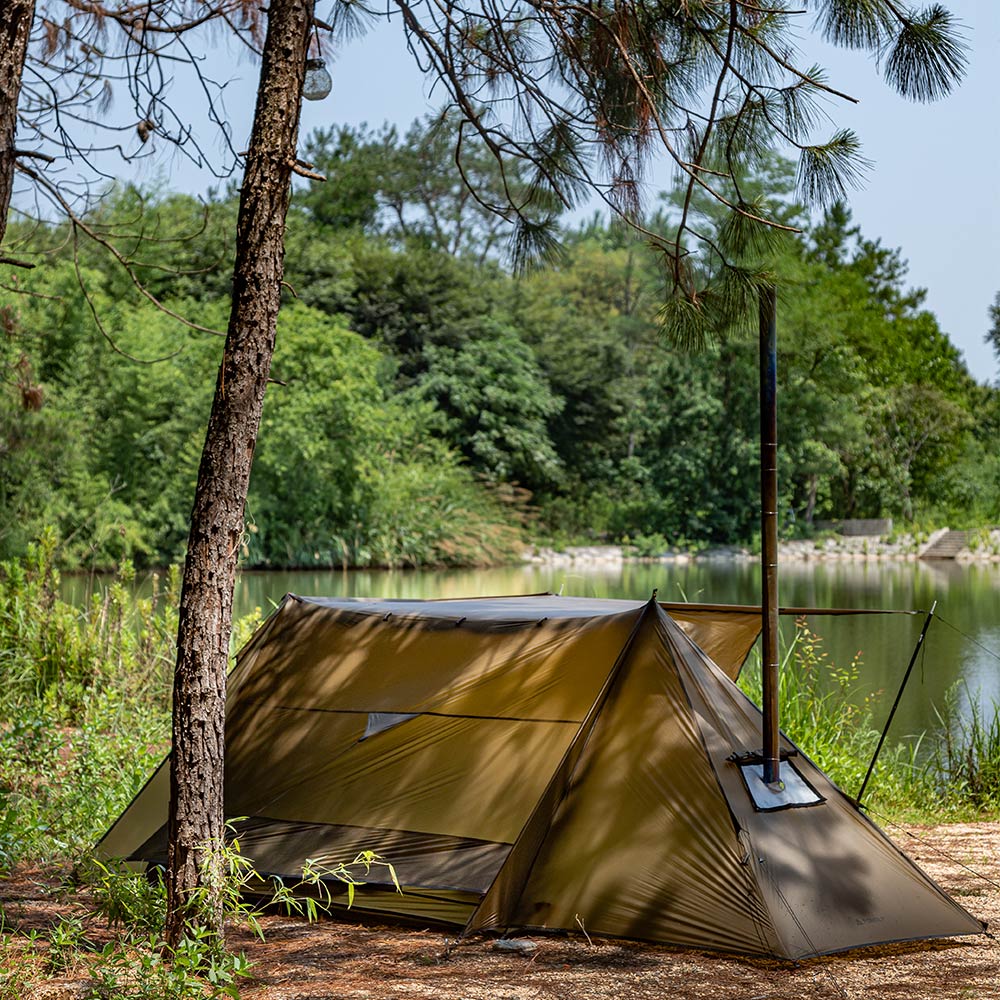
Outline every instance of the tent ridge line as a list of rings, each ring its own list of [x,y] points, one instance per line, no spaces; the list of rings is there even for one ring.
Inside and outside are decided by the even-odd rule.
[[[417,602],[428,604],[440,604],[466,602],[469,598],[442,597],[436,598],[372,598],[343,597],[331,599],[336,602],[354,603],[361,607],[367,604],[411,604]],[[474,599],[478,601],[494,601],[517,600],[536,597],[552,597],[559,596],[550,591],[541,591],[528,594],[515,594],[489,595]],[[328,603],[331,598],[318,598],[289,593],[285,597],[290,597],[301,603],[311,604],[323,607],[339,607],[337,603]]]

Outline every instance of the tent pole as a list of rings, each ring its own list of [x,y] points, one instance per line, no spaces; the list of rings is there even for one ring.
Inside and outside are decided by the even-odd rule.
[[[780,782],[779,730],[778,575],[777,544],[777,375],[776,288],[768,285],[759,292],[760,430],[761,516],[762,620],[763,781],[767,784]]]
[[[856,799],[857,805],[861,808],[864,794],[875,767],[897,709],[935,613],[937,601],[935,599],[927,615],[901,682],[894,702],[889,713],[881,735]]]

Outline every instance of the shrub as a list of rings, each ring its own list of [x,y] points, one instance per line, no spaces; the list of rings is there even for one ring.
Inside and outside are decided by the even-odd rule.
[[[154,575],[145,597],[139,593],[131,566],[125,563],[116,577],[81,609],[59,599],[59,575],[54,566],[59,546],[55,533],[47,531],[22,560],[0,563],[0,672],[5,680],[0,693],[0,724],[0,871],[22,861],[75,860],[96,841],[139,790],[168,747],[169,707],[179,595],[179,573],[172,569],[163,580]],[[233,635],[246,635],[253,622],[236,622]]]

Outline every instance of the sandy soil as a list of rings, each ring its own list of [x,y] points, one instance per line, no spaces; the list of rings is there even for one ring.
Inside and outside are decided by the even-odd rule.
[[[253,961],[253,977],[242,986],[243,1000],[387,1000],[434,997],[440,1000],[579,1000],[624,997],[633,1000],[798,1000],[804,998],[851,1000],[989,1000],[1000,997],[1000,943],[987,935],[929,943],[873,948],[792,965],[691,952],[627,942],[577,938],[537,938],[531,954],[500,953],[491,939],[477,939],[457,945],[439,930],[417,930],[329,921],[314,924],[272,915],[263,921],[267,939],[263,944],[238,930],[231,941]],[[900,846],[976,917],[1000,928],[1000,823],[977,823],[931,827],[893,827],[888,830]],[[0,899],[9,927],[42,932],[62,915],[79,911],[84,898],[59,893],[52,881],[22,873],[0,885]],[[66,1000],[83,997],[87,979],[83,960],[57,979],[40,975],[22,988],[25,1000]],[[107,929],[91,923],[87,932],[99,943],[108,939]],[[8,938],[7,962],[13,961],[23,936]]]

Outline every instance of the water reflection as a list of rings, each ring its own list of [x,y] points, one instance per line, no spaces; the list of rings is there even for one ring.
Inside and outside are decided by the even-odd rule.
[[[934,705],[941,705],[950,686],[962,680],[973,695],[986,700],[1000,700],[1000,566],[947,563],[857,561],[853,562],[800,562],[781,565],[780,600],[786,606],[910,609],[928,609],[936,599],[940,621],[934,621],[894,724],[895,734],[918,732],[935,725]],[[486,570],[440,571],[384,571],[244,573],[239,580],[236,601],[238,614],[258,606],[266,611],[287,592],[317,595],[430,598],[557,592],[569,595],[645,599],[657,588],[661,600],[730,603],[757,603],[760,580],[759,566],[752,562],[701,562],[678,565],[631,563],[585,566],[520,566]],[[923,617],[894,615],[812,619],[809,625],[823,636],[831,664],[846,665],[861,653],[861,696],[882,690],[880,710],[887,712],[922,625]]]
[[[784,606],[911,609],[928,609],[936,599],[940,621],[934,621],[893,727],[896,735],[919,732],[934,726],[934,705],[941,705],[949,688],[962,681],[973,698],[1000,701],[1000,564],[962,565],[953,562],[784,562],[781,567],[780,600]],[[265,614],[288,592],[306,595],[417,598],[461,597],[556,592],[577,596],[647,599],[655,588],[661,600],[724,603],[758,603],[760,572],[756,562],[705,562],[678,565],[630,563],[564,567],[527,565],[485,570],[431,571],[360,571],[246,572],[238,579],[234,611],[238,616],[260,607]],[[860,652],[862,678],[859,697],[882,690],[879,713],[886,714],[918,635],[924,617],[895,615],[811,619],[810,626],[823,636],[830,662],[842,667]],[[100,581],[68,577],[63,581],[66,598],[82,602]]]

